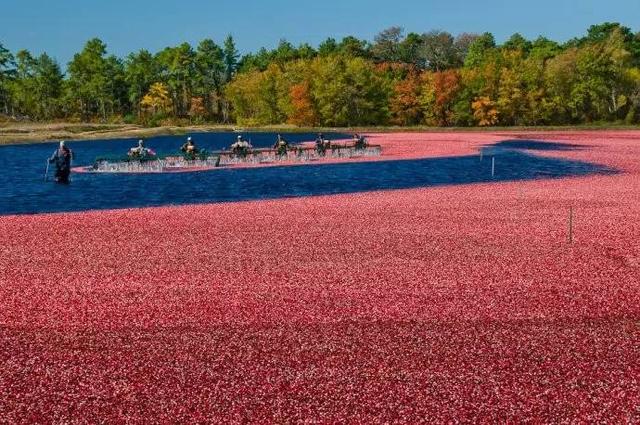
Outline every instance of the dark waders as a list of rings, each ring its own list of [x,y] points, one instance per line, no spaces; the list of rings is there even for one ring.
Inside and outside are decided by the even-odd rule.
[[[65,167],[61,168],[57,168],[55,175],[55,179],[57,183],[65,184],[69,184],[70,182],[69,178],[70,176],[70,168],[68,167]]]
[[[49,162],[54,163],[56,169],[55,174],[55,182],[63,184],[68,184],[70,183],[69,179],[71,170],[72,152],[68,149],[60,149],[56,151],[49,161]],[[48,175],[48,169],[47,172]]]

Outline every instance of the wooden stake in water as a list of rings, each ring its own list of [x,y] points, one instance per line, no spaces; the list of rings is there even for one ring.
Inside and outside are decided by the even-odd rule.
[[[569,243],[572,244],[573,244],[573,207],[570,207],[569,218]]]
[[[493,178],[495,175],[495,157],[492,157],[492,169],[491,174]]]

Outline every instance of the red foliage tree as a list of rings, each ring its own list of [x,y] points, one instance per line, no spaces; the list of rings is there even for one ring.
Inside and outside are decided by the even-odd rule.
[[[316,126],[318,123],[318,116],[311,96],[308,82],[291,85],[290,94],[292,110],[288,118],[288,123],[300,126]]]

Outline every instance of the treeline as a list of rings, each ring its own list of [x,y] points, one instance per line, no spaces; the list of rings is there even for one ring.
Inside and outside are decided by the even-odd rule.
[[[24,49],[13,55],[0,44],[0,112],[10,116],[42,120],[69,118],[85,121],[140,122],[152,125],[184,119],[203,121],[230,122],[230,107],[224,95],[224,88],[237,72],[239,57],[233,38],[229,36],[221,47],[209,39],[201,41],[195,49],[187,43],[174,47],[168,47],[155,54],[145,50],[130,54],[124,60],[107,54],[107,47],[99,38],[88,41],[81,52],[76,54],[69,63],[65,75],[58,64],[46,54],[35,57]]]
[[[296,46],[283,40],[275,50],[263,49],[241,58],[230,35],[221,46],[209,39],[194,48],[188,44],[167,48],[155,54],[142,50],[123,59],[108,54],[105,44],[98,39],[90,40],[68,65],[66,75],[55,61],[45,54],[34,58],[27,50],[12,54],[0,44],[0,113],[37,120],[72,119],[87,121],[136,122],[151,125],[210,122],[249,125],[291,124],[301,126],[419,125],[444,126],[537,125],[615,122],[640,123],[640,35],[617,23],[605,23],[590,27],[586,36],[561,44],[543,37],[529,41],[517,33],[500,46],[491,34],[462,34],[455,37],[447,32],[435,31],[423,34],[405,34],[401,28],[390,28],[378,34],[372,42],[347,37],[340,41],[328,39],[315,48],[307,44]]]

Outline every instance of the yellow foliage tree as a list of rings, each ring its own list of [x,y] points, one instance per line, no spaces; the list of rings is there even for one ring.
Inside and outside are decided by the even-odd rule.
[[[173,103],[168,88],[165,83],[154,83],[150,88],[147,94],[142,99],[140,103],[142,109],[150,112],[154,114],[161,113],[167,113],[172,109]]]
[[[472,104],[473,113],[474,117],[477,121],[479,126],[489,126],[494,125],[498,123],[498,111],[494,102],[490,98],[483,96],[477,98]]]
[[[255,71],[239,74],[226,87],[225,94],[234,106],[233,112],[238,123],[242,125],[267,125],[283,123],[286,119],[286,115],[283,111],[281,99],[288,99],[289,88],[283,83],[284,75],[279,66],[272,64],[263,72]]]
[[[626,77],[630,90],[629,101],[631,106],[625,120],[629,124],[637,122],[640,117],[640,68],[632,68],[627,71]]]

